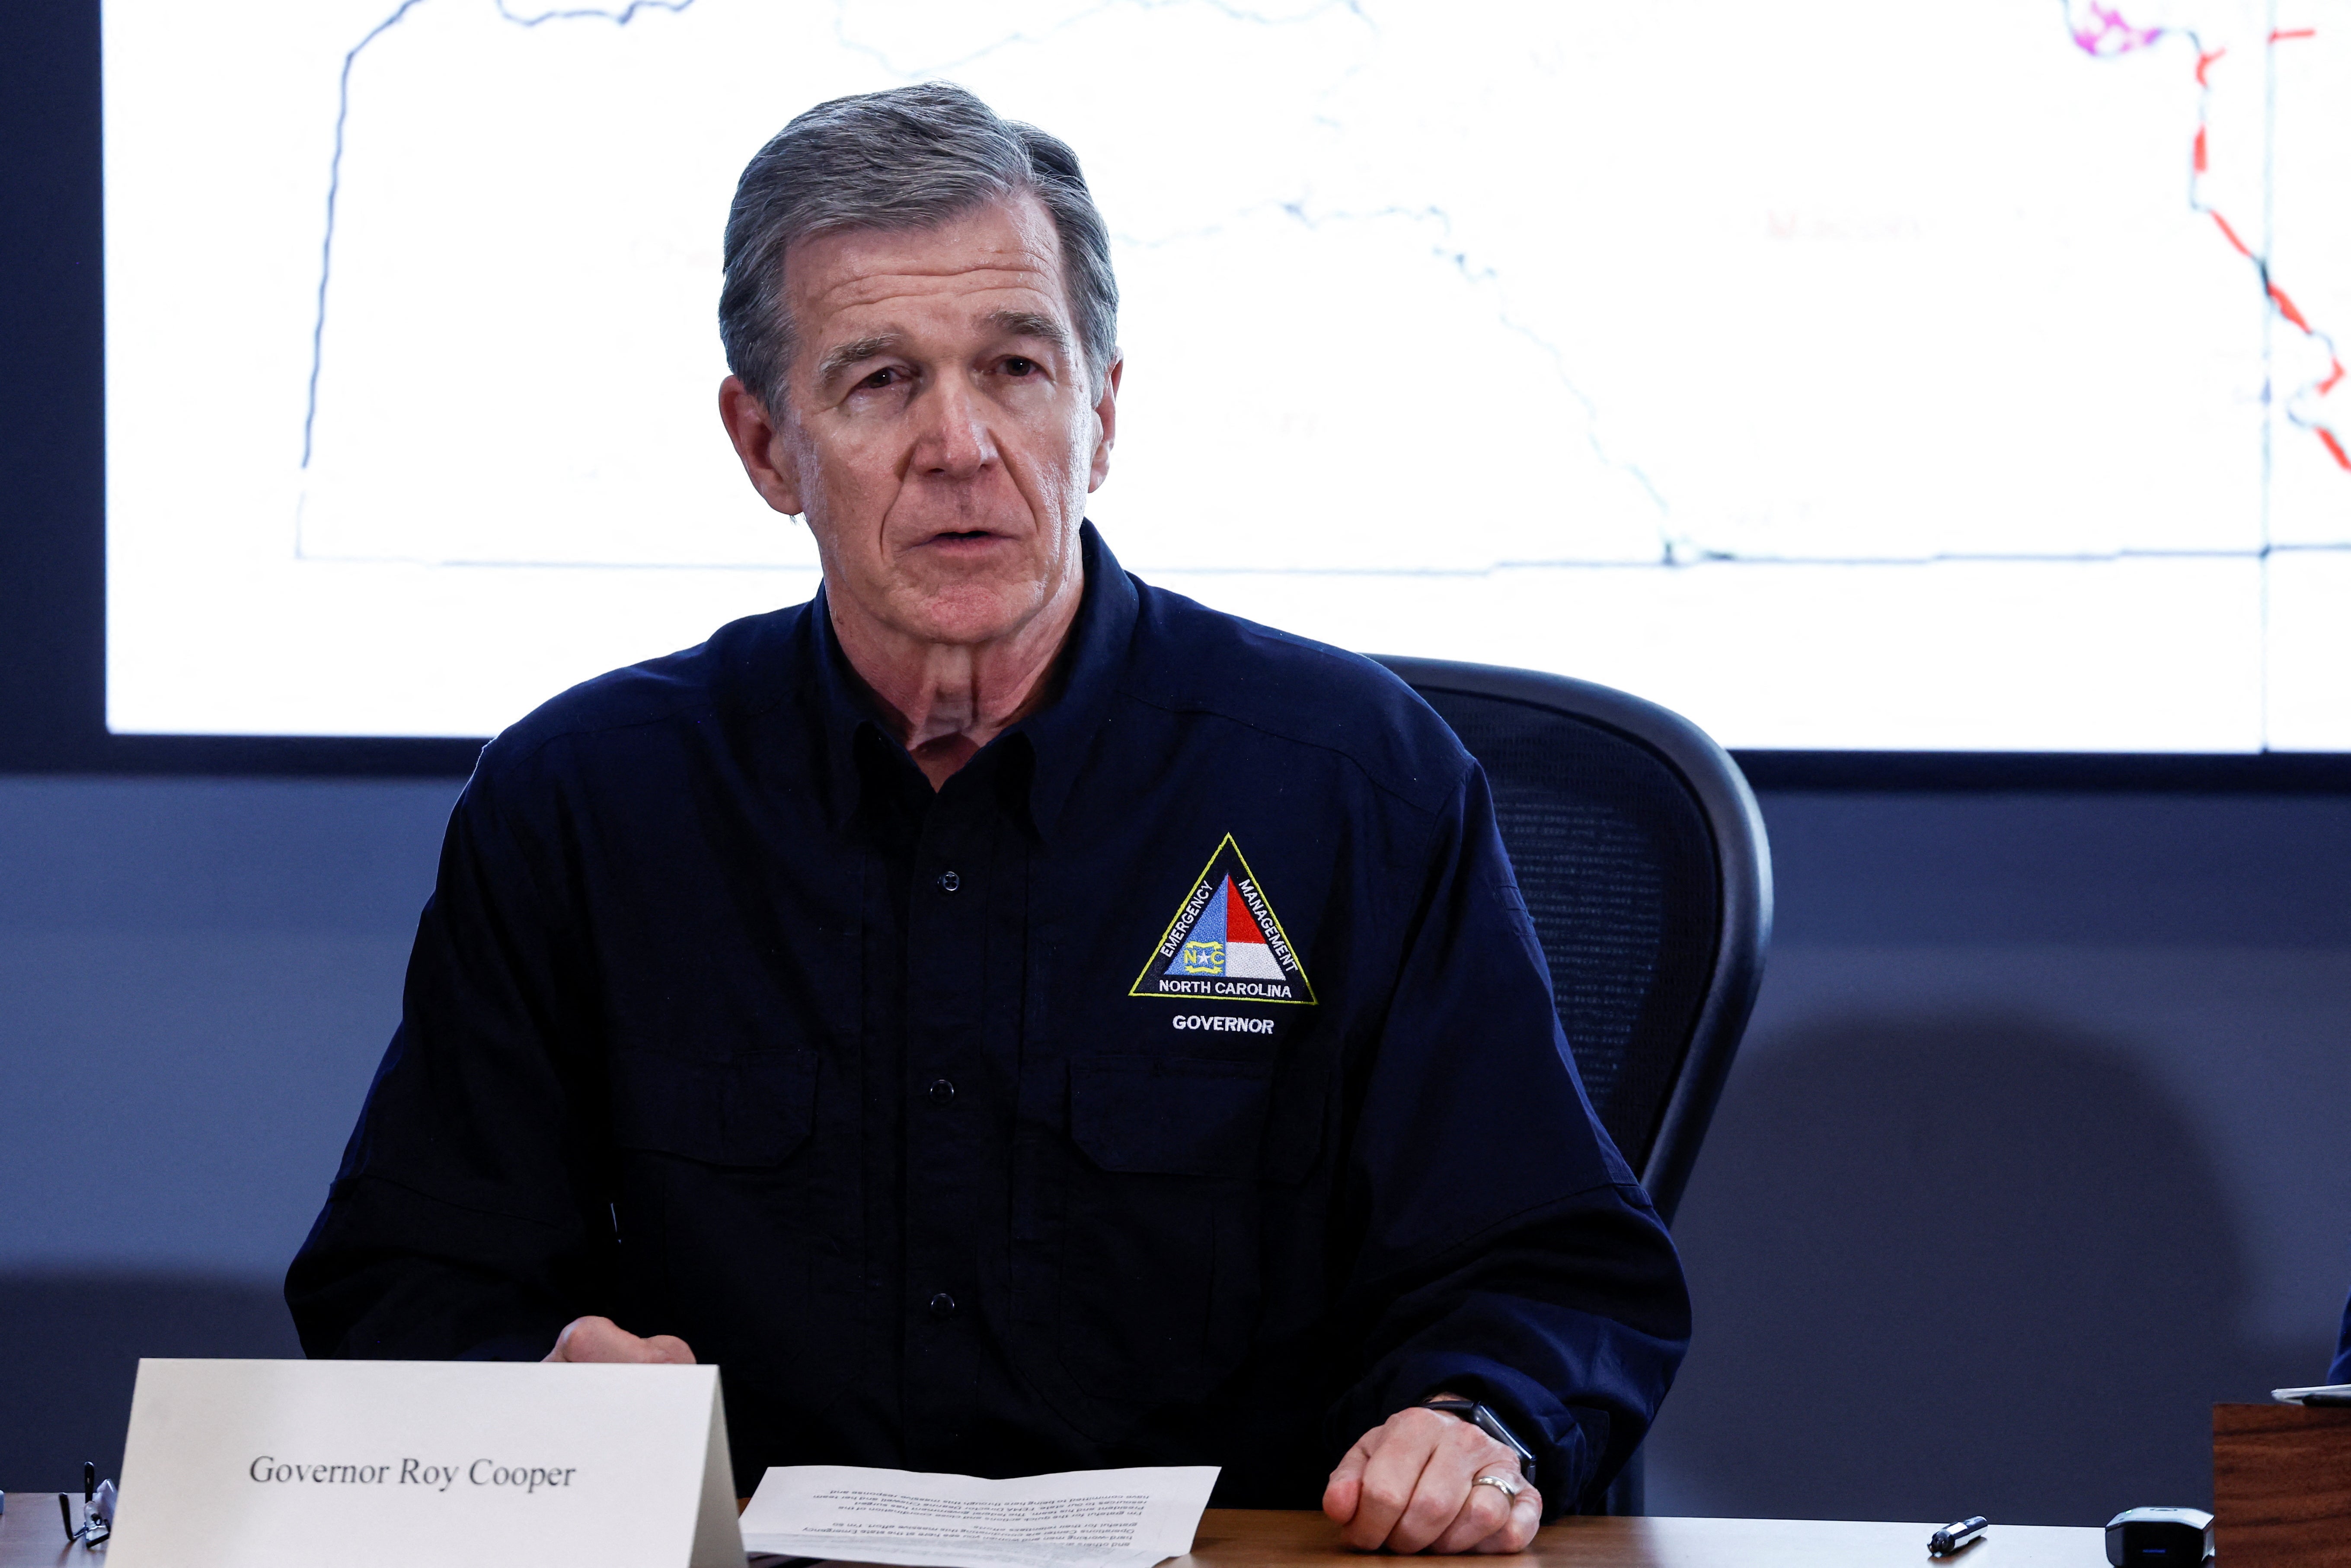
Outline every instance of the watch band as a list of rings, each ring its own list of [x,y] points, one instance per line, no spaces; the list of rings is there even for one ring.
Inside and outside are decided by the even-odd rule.
[[[1419,1406],[1454,1416],[1473,1425],[1512,1451],[1518,1459],[1522,1476],[1530,1485],[1536,1484],[1536,1461],[1533,1454],[1489,1407],[1482,1403],[1457,1396],[1442,1396],[1422,1400]]]

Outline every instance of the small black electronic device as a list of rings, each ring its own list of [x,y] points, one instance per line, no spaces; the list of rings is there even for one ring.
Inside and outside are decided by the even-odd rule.
[[[1451,1396],[1440,1396],[1421,1401],[1422,1406],[1452,1415],[1477,1427],[1514,1453],[1518,1458],[1522,1475],[1530,1485],[1536,1484],[1536,1465],[1533,1454],[1489,1407],[1479,1402]]]
[[[2106,1560],[2116,1568],[2197,1568],[2213,1553],[2212,1514],[2188,1508],[2147,1507],[2130,1510],[2116,1516],[2105,1528]]]

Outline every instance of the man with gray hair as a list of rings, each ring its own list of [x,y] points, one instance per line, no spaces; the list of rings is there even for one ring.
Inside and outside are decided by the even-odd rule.
[[[1133,579],[1083,515],[1110,465],[1122,372],[1107,233],[1069,148],[935,83],[830,102],[794,120],[746,169],[726,229],[720,414],[752,485],[776,511],[805,517],[823,563],[818,596],[562,695],[492,741],[455,810],[392,1041],[287,1293],[311,1355],[716,1362],[742,1488],[772,1464],[828,1462],[1003,1475],[1124,1464],[1219,1464],[1223,1504],[1324,1508],[1360,1549],[1514,1552],[1544,1517],[1592,1501],[1638,1443],[1687,1343],[1687,1299],[1669,1239],[1582,1093],[1479,768],[1412,692],[1368,661],[1223,615]]]

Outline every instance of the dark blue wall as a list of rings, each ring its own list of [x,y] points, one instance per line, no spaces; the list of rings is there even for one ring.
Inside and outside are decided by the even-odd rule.
[[[2351,1202],[2340,1128],[2351,1090],[2351,800],[2078,796],[2033,798],[1814,796],[1766,799],[1781,884],[1781,933],[1758,1013],[1677,1225],[1699,1314],[1697,1343],[1651,1448],[1654,1511],[2093,1523],[2126,1506],[2209,1500],[2209,1404],[2323,1377],[2350,1264]]]
[[[138,1355],[298,1355],[277,1282],[317,1209],[395,1014],[407,946],[455,784],[0,778],[0,1489],[77,1485],[81,1458],[117,1462]]]
[[[2350,1265],[2351,1200],[2339,1135],[2351,1073],[2351,800],[2246,798],[1777,795],[1765,800],[1781,877],[1781,934],[1757,1018],[1677,1226],[1699,1310],[1698,1341],[1651,1448],[1654,1511],[2097,1522],[2121,1507],[2207,1497],[2208,1403],[2322,1375]],[[0,779],[0,1487],[66,1485],[84,1456],[115,1461],[137,1354],[294,1354],[276,1281],[314,1211],[395,1013],[400,971],[453,788],[449,783]]]

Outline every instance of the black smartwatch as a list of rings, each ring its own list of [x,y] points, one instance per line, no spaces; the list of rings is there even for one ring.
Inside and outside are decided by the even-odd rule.
[[[1487,1406],[1476,1401],[1456,1396],[1436,1396],[1420,1402],[1422,1407],[1452,1415],[1473,1425],[1513,1452],[1518,1458],[1523,1477],[1530,1485],[1536,1485],[1536,1460],[1532,1453]]]

